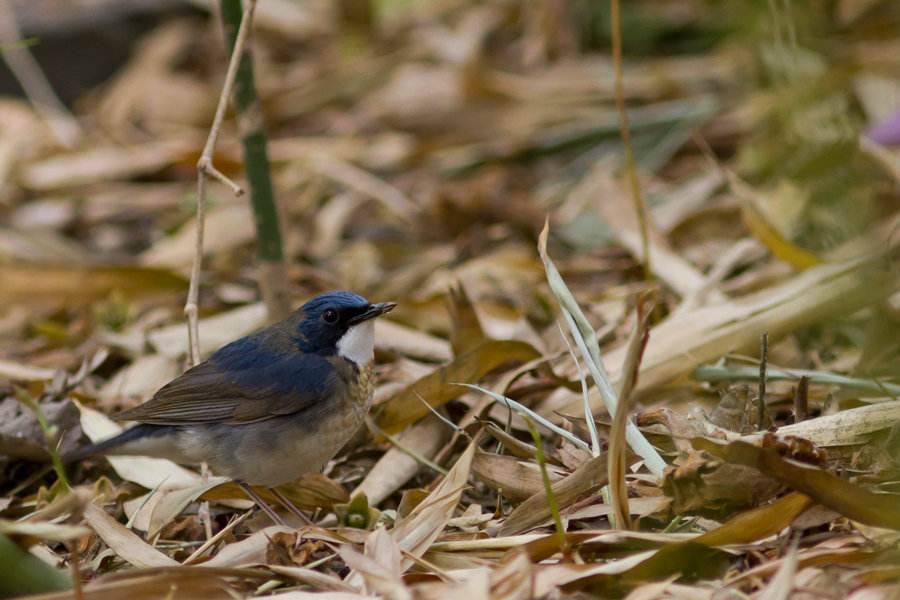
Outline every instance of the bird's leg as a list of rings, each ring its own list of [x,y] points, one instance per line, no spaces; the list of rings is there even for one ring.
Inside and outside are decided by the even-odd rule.
[[[308,525],[314,525],[310,518],[308,517],[296,506],[280,491],[275,487],[269,488],[269,489],[281,505],[294,515],[298,517],[302,522]]]
[[[251,486],[241,481],[235,481],[238,485],[259,508],[263,510],[276,525],[286,526],[286,524],[282,518],[277,514],[271,506],[267,503],[253,490]]]

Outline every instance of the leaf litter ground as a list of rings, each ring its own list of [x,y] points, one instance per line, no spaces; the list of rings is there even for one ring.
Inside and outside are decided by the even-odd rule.
[[[891,597],[898,592],[900,361],[896,150],[860,135],[900,109],[897,53],[875,24],[900,22],[892,3],[842,1],[824,13],[778,4],[730,11],[691,1],[626,3],[624,83],[640,180],[650,212],[650,281],[642,275],[643,244],[623,176],[605,8],[586,3],[450,2],[379,6],[377,28],[351,28],[323,2],[281,5],[259,2],[254,45],[294,299],[327,289],[346,288],[400,305],[377,329],[378,386],[369,426],[320,474],[281,488],[293,503],[315,516],[316,525],[273,526],[227,480],[160,460],[132,457],[92,460],[68,468],[69,494],[47,464],[47,437],[63,451],[119,428],[107,416],[144,400],[184,368],[187,343],[181,309],[193,254],[194,170],[227,64],[215,20],[204,14],[169,19],[139,40],[127,65],[74,108],[85,138],[63,149],[30,104],[12,97],[0,101],[0,300],[0,395],[0,556],[24,576],[9,593],[82,586],[47,597],[270,596],[289,598],[508,598],[601,596],[642,598],[785,597]],[[207,217],[199,335],[204,354],[265,324],[255,282],[252,213],[245,202],[214,182]],[[233,123],[228,119],[214,163],[240,181],[241,158]],[[636,353],[637,308],[649,294],[654,302],[646,348]],[[766,384],[759,386],[760,337],[768,334]],[[614,426],[609,398],[627,408],[628,419]],[[547,215],[550,228],[539,253],[538,234]],[[32,572],[45,587],[26,587]]]

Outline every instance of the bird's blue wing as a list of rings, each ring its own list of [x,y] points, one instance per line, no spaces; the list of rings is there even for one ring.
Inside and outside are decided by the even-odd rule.
[[[117,415],[117,419],[162,425],[185,425],[217,422],[235,424],[255,422],[282,415],[293,414],[341,395],[345,388],[341,373],[346,367],[327,357],[274,346],[261,336],[251,336],[237,341],[221,349],[208,360],[192,368],[160,389],[148,403]]]

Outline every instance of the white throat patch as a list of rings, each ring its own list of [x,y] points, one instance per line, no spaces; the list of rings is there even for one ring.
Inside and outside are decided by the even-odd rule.
[[[338,355],[351,361],[358,365],[364,365],[373,360],[374,356],[374,319],[370,319],[351,327],[347,331],[337,342],[337,351]]]

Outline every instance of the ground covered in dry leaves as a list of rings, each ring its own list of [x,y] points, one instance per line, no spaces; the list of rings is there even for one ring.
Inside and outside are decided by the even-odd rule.
[[[468,598],[886,598],[900,595],[900,401],[899,153],[883,135],[864,135],[900,110],[900,8],[890,1],[710,3],[693,0],[625,2],[623,80],[639,181],[650,216],[650,271],[645,274],[641,235],[622,158],[606,2],[377,2],[377,25],[342,23],[329,2],[260,3],[252,39],[294,302],[336,287],[400,306],[377,326],[377,387],[371,423],[321,474],[282,488],[295,503],[315,515],[317,526],[275,527],[233,485],[211,474],[143,458],[92,459],[66,469],[71,492],[48,463],[47,442],[64,452],[119,428],[107,416],[143,401],[186,366],[187,337],[182,313],[195,236],[195,169],[228,64],[217,19],[202,11],[165,20],[136,43],[130,61],[110,80],[75,102],[77,130],[67,149],[25,99],[0,98],[0,588],[4,594],[75,587],[46,597]],[[211,187],[200,301],[203,355],[265,323],[256,283],[253,216],[247,202],[216,182]],[[214,159],[218,168],[241,182],[242,156],[230,116]],[[607,407],[618,400],[626,417],[615,426]],[[759,361],[764,334],[767,347],[762,385]]]

